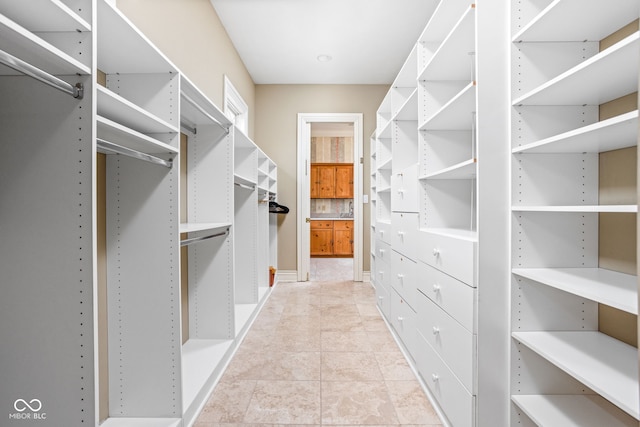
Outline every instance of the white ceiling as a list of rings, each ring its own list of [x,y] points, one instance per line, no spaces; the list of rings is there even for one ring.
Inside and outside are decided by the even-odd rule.
[[[235,47],[256,84],[391,84],[421,33],[437,3],[437,0],[211,0]],[[329,55],[333,59],[328,62],[320,62],[316,59],[320,55]]]

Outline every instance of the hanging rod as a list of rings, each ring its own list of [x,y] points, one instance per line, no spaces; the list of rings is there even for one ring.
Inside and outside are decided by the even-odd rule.
[[[240,183],[237,183],[237,182],[233,184],[241,188],[251,191],[255,191],[255,185],[253,185],[253,186]]]
[[[141,152],[107,141],[103,139],[97,138],[97,145],[99,149],[103,150],[102,152],[116,153],[152,163],[162,165],[168,168],[172,168],[173,164],[173,160],[165,160],[161,158]]]
[[[229,134],[230,130],[229,126],[224,126],[221,122],[211,115],[206,111],[192,99],[188,96],[184,94],[180,95],[195,108],[201,113],[207,117],[207,118],[215,123],[222,128],[225,132],[225,134]]]
[[[199,242],[213,238],[227,235],[229,231],[228,227],[224,232],[215,233],[215,234],[192,238],[181,240],[180,245],[181,246],[185,246],[190,244]]]
[[[82,83],[78,83],[74,86],[69,83],[34,66],[4,51],[0,50],[0,63],[1,63],[17,71],[36,79],[61,91],[69,94],[78,99],[82,99],[84,90]]]

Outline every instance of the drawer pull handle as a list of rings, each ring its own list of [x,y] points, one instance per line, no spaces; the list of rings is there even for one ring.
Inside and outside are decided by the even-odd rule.
[[[397,233],[399,237],[403,238],[405,234],[405,232],[399,231]]]
[[[381,302],[384,298],[383,296],[378,296],[378,298]]]
[[[440,256],[440,249],[436,248],[434,248],[433,251],[433,256],[437,257]]]
[[[439,293],[441,289],[441,286],[437,283],[433,285],[433,292],[435,293]]]
[[[439,380],[439,376],[436,374],[432,374],[432,381],[434,382],[438,382]]]
[[[432,329],[432,331],[434,335],[438,335],[440,333],[440,329],[438,327],[434,326]]]
[[[397,275],[398,279],[403,280],[404,276],[403,274],[399,274]]]
[[[404,318],[400,316],[396,319],[400,322],[403,322]]]

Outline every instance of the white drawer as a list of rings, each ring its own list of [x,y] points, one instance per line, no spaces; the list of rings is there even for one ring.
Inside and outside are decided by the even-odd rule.
[[[392,212],[391,217],[391,244],[394,249],[417,262],[418,248],[418,213]]]
[[[416,310],[417,316],[417,329],[448,366],[456,375],[462,384],[470,391],[474,392],[474,382],[473,377],[475,369],[476,335],[472,334],[453,318],[445,312],[426,296],[418,294]]]
[[[416,285],[418,290],[428,297],[459,322],[468,330],[473,333],[476,332],[474,325],[476,301],[476,289],[422,262],[418,262],[417,267],[417,281]]]
[[[474,423],[475,397],[469,393],[445,364],[435,351],[418,331],[416,341],[417,348],[416,363],[419,372],[443,411],[453,426],[458,427],[473,427]]]
[[[391,224],[389,223],[381,222],[377,222],[376,225],[376,238],[379,240],[384,242],[388,244],[391,244]]]
[[[388,318],[389,322],[395,330],[406,348],[412,356],[415,354],[416,328],[416,312],[405,302],[403,298],[396,293],[392,291],[390,292],[391,306],[390,315]]]
[[[375,256],[376,254],[376,261],[382,261],[391,264],[391,252],[392,252],[390,244],[385,242],[381,240],[377,240],[375,245],[376,249]]]
[[[392,249],[391,270],[392,268],[391,285],[398,293],[411,307],[416,308],[415,301],[417,294],[417,263],[408,258]]]
[[[415,164],[397,173],[393,173],[391,177],[391,203],[392,211],[403,212],[418,212],[418,165]]]
[[[375,288],[376,294],[376,302],[382,313],[389,320],[390,312],[390,302],[389,293],[385,287],[378,283]]]
[[[419,232],[419,260],[444,272],[463,282],[475,287],[476,285],[475,275],[476,257],[476,242],[471,240],[424,231]]]

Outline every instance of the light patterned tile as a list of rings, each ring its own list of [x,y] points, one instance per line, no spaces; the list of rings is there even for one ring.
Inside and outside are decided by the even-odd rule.
[[[374,354],[381,372],[385,380],[390,380],[399,381],[406,380],[410,381],[416,379],[415,375],[401,352],[399,350],[396,352],[375,352]]]
[[[321,324],[321,331],[328,331],[351,332],[360,331],[365,331],[363,320],[360,316],[349,315],[339,316],[323,316]]]
[[[378,366],[376,359],[371,352],[323,352],[322,356],[321,373],[322,381],[379,381],[384,379]]]
[[[320,382],[316,381],[258,381],[245,415],[244,421],[248,423],[287,424],[320,424]]]
[[[441,425],[441,421],[416,380],[413,381],[387,381],[386,383],[390,397],[395,407],[398,418],[401,424]]]
[[[323,317],[346,316],[346,315],[355,316],[359,316],[360,314],[357,307],[353,302],[348,304],[330,304],[321,306],[321,316]]]
[[[232,360],[224,374],[224,381],[243,380],[320,380],[320,352],[283,352],[245,353],[237,354]]]
[[[323,331],[321,334],[321,347],[322,351],[360,352],[367,352],[372,350],[368,337],[367,332],[357,332]]]
[[[374,304],[357,304],[356,306],[358,310],[360,315],[364,317],[374,317],[379,316],[379,313],[376,305]]]
[[[375,381],[358,382],[352,381],[322,381],[322,425],[354,424],[367,425],[373,424],[388,425],[399,423],[394,407],[390,399],[386,388],[383,382]]]
[[[389,331],[368,331],[367,333],[370,344],[372,348],[379,352],[395,352],[399,350],[398,345],[393,338]]]
[[[362,320],[365,331],[378,332],[384,332],[389,333],[388,328],[386,324],[382,318],[379,315],[375,317],[362,317]]]
[[[209,399],[198,418],[198,422],[221,422],[234,423],[243,422],[245,414],[256,385],[256,381],[238,381],[228,382],[220,381]]]

